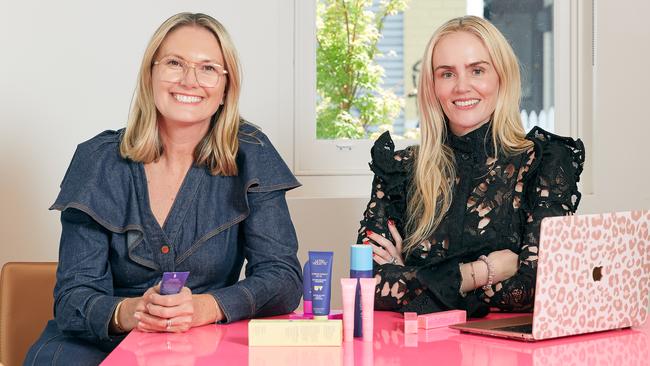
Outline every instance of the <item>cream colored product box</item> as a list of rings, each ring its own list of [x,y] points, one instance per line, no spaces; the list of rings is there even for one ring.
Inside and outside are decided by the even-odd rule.
[[[342,342],[342,320],[301,320],[279,319],[254,319],[249,321],[248,326],[248,346],[341,346]]]

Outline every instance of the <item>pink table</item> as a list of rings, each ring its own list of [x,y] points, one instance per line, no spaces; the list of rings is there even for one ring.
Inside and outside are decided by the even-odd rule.
[[[420,329],[418,334],[404,334],[401,314],[386,312],[375,312],[374,342],[365,342],[361,340],[345,343],[340,347],[247,347],[247,320],[225,325],[210,325],[193,329],[183,334],[151,334],[134,331],[101,363],[106,366],[115,365],[253,365],[257,366],[276,365],[333,366],[342,365],[418,365],[425,364],[448,365],[496,365],[500,366],[519,365],[627,365],[650,365],[650,322],[639,328],[606,332],[531,343],[465,334],[446,328],[427,330]],[[489,318],[510,316],[494,314]]]

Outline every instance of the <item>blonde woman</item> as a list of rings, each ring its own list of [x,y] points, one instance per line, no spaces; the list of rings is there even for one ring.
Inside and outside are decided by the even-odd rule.
[[[134,329],[147,332],[183,332],[200,325],[290,312],[299,304],[302,286],[301,269],[296,256],[297,240],[285,201],[285,191],[300,185],[264,134],[257,128],[241,119],[238,109],[240,89],[240,67],[234,46],[224,27],[212,17],[202,14],[181,13],[171,17],[158,28],[145,51],[129,120],[125,130],[104,132],[78,146],[52,209],[61,210],[62,231],[55,297],[55,316],[28,354],[26,364],[98,364],[126,333]],[[165,271],[190,271],[187,283],[178,294],[160,295],[159,281]],[[247,259],[246,278],[238,282],[243,260]]]
[[[520,79],[518,60],[504,37],[490,22],[477,17],[467,16],[450,20],[435,32],[426,48],[418,90],[422,140],[419,146],[396,152],[387,132],[379,138],[372,149],[371,167],[375,174],[371,197],[359,230],[359,242],[373,243],[376,283],[376,305],[378,309],[427,313],[452,309],[466,309],[471,316],[483,316],[492,308],[508,311],[532,311],[540,224],[543,217],[573,214],[581,197],[577,187],[584,160],[584,147],[581,141],[554,135],[536,127],[526,135],[519,117]]]

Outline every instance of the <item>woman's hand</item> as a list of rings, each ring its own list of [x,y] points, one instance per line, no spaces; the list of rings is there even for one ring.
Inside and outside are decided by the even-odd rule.
[[[138,321],[136,328],[141,331],[148,332],[185,332],[191,328],[194,314],[194,306],[192,293],[190,289],[184,286],[178,294],[166,295],[159,294],[159,284],[154,287],[149,289],[141,298],[141,306],[137,307],[142,311],[135,311],[134,316]]]
[[[371,239],[378,245],[373,245],[373,260],[381,265],[384,264],[389,263],[397,265],[404,266],[404,261],[402,255],[402,239],[393,221],[388,219],[388,228],[396,244],[394,244],[386,238],[369,230],[366,233],[367,238]]]
[[[517,254],[508,249],[496,251],[490,253],[487,257],[492,264],[495,272],[494,274],[493,283],[501,282],[510,278],[517,272],[519,263],[519,259]]]

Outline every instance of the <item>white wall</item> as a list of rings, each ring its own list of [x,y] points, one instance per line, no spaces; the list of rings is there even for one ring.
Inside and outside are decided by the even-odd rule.
[[[125,125],[139,65],[146,44],[157,27],[170,15],[183,11],[198,11],[208,13],[223,22],[237,45],[243,68],[243,89],[241,107],[244,116],[262,127],[286,158],[290,160],[292,136],[283,133],[287,121],[292,121],[293,9],[293,2],[285,0],[261,1],[220,1],[208,0],[184,2],[166,0],[93,2],[80,0],[44,1],[0,1],[0,154],[0,201],[4,209],[0,211],[0,231],[2,235],[0,263],[16,260],[56,260],[59,232],[58,213],[46,211],[57,195],[59,185],[77,144],[88,139],[106,129],[118,129]]]
[[[294,5],[297,0],[193,1],[187,4],[175,1],[95,2],[66,0],[50,2],[0,0],[0,189],[0,235],[0,264],[10,261],[56,261],[59,233],[58,213],[48,211],[76,145],[105,129],[115,129],[124,126],[142,52],[153,30],[169,15],[185,10],[206,12],[221,20],[230,31],[239,50],[244,70],[242,108],[244,115],[264,128],[289,164],[293,163],[293,121]],[[650,29],[646,26],[650,3],[642,0],[598,1],[597,32],[597,73],[594,85],[594,116],[587,146],[592,152],[590,163],[592,193],[584,196],[580,209],[581,213],[650,208],[648,146],[650,133],[650,113],[647,108],[650,80],[645,64],[650,57]],[[318,193],[324,179],[315,177],[298,177],[310,185],[291,193],[289,204],[301,245],[299,255],[303,262],[309,249],[334,249],[336,277],[343,277],[348,270],[348,247],[356,238],[357,227],[367,197],[329,197]],[[335,285],[333,306],[340,306],[339,291]],[[366,185],[366,180],[357,177],[349,182]]]

